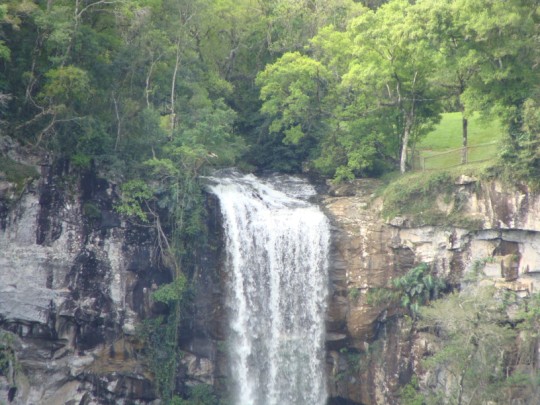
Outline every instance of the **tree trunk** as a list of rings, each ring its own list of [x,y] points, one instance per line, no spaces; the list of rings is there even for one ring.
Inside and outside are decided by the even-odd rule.
[[[401,174],[405,174],[407,167],[407,151],[412,129],[415,115],[415,106],[416,102],[415,91],[415,86],[418,75],[418,72],[416,71],[412,82],[411,99],[411,103],[410,108],[407,112],[402,103],[401,88],[401,84],[396,74],[397,84],[398,104],[402,105],[402,111],[405,116],[405,122],[403,134],[402,139],[402,147],[400,159],[400,170]]]
[[[180,37],[178,37],[176,44],[176,56],[174,69],[171,82],[170,105],[170,138],[172,138],[176,124],[175,100],[176,84],[176,79],[180,63],[180,59],[181,55],[180,50]]]
[[[462,156],[461,163],[464,164],[468,163],[468,120],[462,112]]]
[[[117,121],[117,131],[115,144],[114,149],[114,151],[117,151],[119,144],[121,136],[122,130],[122,118],[121,118],[119,109],[118,105],[118,101],[114,93],[114,91],[112,96],[115,112],[116,117]]]
[[[408,143],[409,143],[412,127],[412,120],[411,115],[407,114],[402,140],[402,146],[400,160],[400,171],[402,174],[406,172],[407,156]]]

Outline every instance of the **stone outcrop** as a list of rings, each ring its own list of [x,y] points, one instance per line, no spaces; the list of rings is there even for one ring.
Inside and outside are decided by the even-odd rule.
[[[12,352],[9,367],[17,370],[0,376],[0,402],[19,404],[64,404],[68,399],[78,403],[118,403],[128,399],[134,403],[149,403],[157,399],[145,366],[137,359],[135,329],[139,320],[149,312],[148,293],[153,285],[168,278],[167,272],[157,270],[152,258],[151,236],[121,222],[112,205],[116,196],[114,186],[90,171],[80,178],[71,173],[66,161],[51,165],[41,165],[41,178],[27,185],[26,190],[4,217],[0,231],[0,340],[4,350],[3,355]]]
[[[171,273],[157,254],[156,235],[152,227],[136,225],[117,214],[113,206],[119,201],[116,184],[99,177],[94,167],[87,170],[73,169],[67,160],[52,161],[47,155],[32,153],[9,138],[0,135],[0,159],[4,160],[2,167],[15,168],[9,173],[0,171],[0,403],[26,405],[37,404],[142,404],[159,403],[154,378],[145,358],[139,331],[143,320],[165,314],[168,308],[153,301],[151,295],[160,285],[171,281]],[[179,345],[183,353],[176,386],[179,394],[192,385],[209,384],[223,390],[226,374],[224,351],[218,349],[225,333],[221,267],[221,224],[215,201],[209,196],[209,210],[207,244],[200,251],[192,252],[186,271],[193,282],[194,299],[183,315]],[[33,174],[26,179],[14,171],[21,167]]]
[[[160,285],[171,281],[170,271],[162,265],[156,254],[155,235],[151,228],[137,226],[121,218],[113,209],[118,197],[115,184],[99,177],[94,170],[72,170],[67,161],[50,162],[47,157],[29,154],[7,138],[0,138],[1,157],[35,167],[41,174],[37,180],[28,179],[21,193],[19,185],[10,182],[0,174],[0,403],[28,405],[61,404],[142,404],[159,403],[153,377],[142,355],[138,329],[142,320],[163,313],[164,308],[152,302],[151,293]],[[196,295],[196,304],[186,319],[181,344],[185,353],[178,387],[202,383],[219,384],[221,374],[216,368],[220,358],[215,341],[220,335],[220,281],[215,272],[200,270],[204,268],[220,269],[212,260],[218,260],[219,255],[197,255],[193,268],[195,284],[202,293]],[[219,225],[214,221],[211,237],[220,238]]]
[[[367,293],[370,288],[387,286],[391,279],[401,276],[418,263],[429,263],[439,276],[455,287],[473,277],[479,266],[474,263],[482,263],[483,274],[493,285],[512,290],[522,296],[540,290],[540,197],[525,188],[507,189],[497,182],[481,183],[472,178],[461,178],[456,181],[454,194],[459,196],[461,215],[477,225],[477,229],[467,229],[451,226],[415,226],[411,219],[404,217],[383,219],[381,215],[382,201],[374,197],[375,182],[371,180],[358,180],[346,190],[332,191],[321,201],[334,226],[334,248],[332,262],[331,279],[333,287],[328,318],[329,336],[340,336],[339,340],[329,339],[328,367],[329,385],[333,404],[398,404],[397,394],[400,387],[409,380],[422,354],[421,336],[413,336],[406,320],[393,317],[392,308],[368,303]],[[441,206],[448,214],[453,210],[453,205]]]
[[[151,292],[170,279],[170,273],[155,256],[153,230],[135,226],[118,216],[113,208],[118,195],[115,186],[90,170],[82,174],[71,170],[67,161],[51,163],[46,157],[30,155],[6,139],[0,140],[0,154],[36,167],[42,175],[26,184],[23,191],[0,174],[0,404],[158,404],[153,378],[142,355],[137,329],[143,319],[163,313],[163,308],[152,303]],[[330,404],[398,405],[398,391],[417,369],[426,344],[423,335],[414,332],[406,318],[395,317],[396,308],[368,302],[368,290],[382,287],[420,263],[428,263],[454,287],[472,277],[482,261],[484,275],[494,285],[510,289],[523,296],[540,290],[540,198],[525,188],[508,189],[496,182],[482,183],[471,177],[456,180],[453,203],[433,202],[450,214],[458,200],[461,213],[475,228],[429,225],[417,226],[410,217],[382,218],[382,201],[373,194],[379,182],[361,179],[319,195],[320,203],[332,222],[331,290],[327,318],[327,369]],[[185,317],[179,343],[184,353],[177,387],[210,384],[224,393],[228,371],[223,343],[228,329],[223,302],[222,239],[219,209],[214,197],[208,195],[207,246],[199,252],[193,252],[190,274],[194,288],[193,303]]]

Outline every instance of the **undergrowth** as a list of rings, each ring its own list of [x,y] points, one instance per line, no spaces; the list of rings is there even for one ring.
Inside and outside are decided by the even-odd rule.
[[[37,178],[39,174],[36,169],[32,166],[27,165],[19,163],[6,156],[0,156],[0,179],[2,173],[6,180],[12,183],[15,183],[17,187],[17,191],[21,191],[28,180]]]
[[[416,226],[430,225],[449,226],[456,226],[471,229],[477,229],[482,225],[479,221],[464,214],[464,210],[468,202],[468,193],[460,193],[455,183],[460,175],[474,176],[479,181],[487,176],[487,166],[477,166],[473,167],[463,167],[450,170],[426,172],[415,172],[397,176],[393,174],[387,176],[383,179],[385,184],[377,193],[383,200],[382,216],[387,219],[398,217],[405,217]]]

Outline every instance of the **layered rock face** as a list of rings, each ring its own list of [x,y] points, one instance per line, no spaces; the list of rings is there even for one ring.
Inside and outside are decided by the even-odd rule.
[[[483,271],[492,284],[512,290],[523,296],[540,290],[540,198],[525,188],[509,190],[496,183],[481,184],[474,179],[462,178],[456,182],[454,194],[459,196],[462,215],[478,226],[475,230],[444,226],[416,226],[407,218],[391,218],[386,220],[381,217],[381,201],[373,198],[372,191],[376,185],[373,181],[359,180],[353,185],[332,191],[334,195],[323,198],[323,204],[334,225],[334,246],[331,275],[333,290],[328,320],[329,336],[328,375],[332,398],[331,404],[398,404],[398,388],[408,381],[413,370],[418,372],[418,362],[424,351],[421,337],[412,335],[410,325],[402,319],[392,319],[392,308],[368,304],[367,292],[370,288],[387,286],[390,280],[400,276],[419,263],[428,263],[451,284],[457,286],[475,272],[475,262],[486,263]],[[441,205],[441,210],[451,211],[453,207]]]
[[[138,322],[151,311],[149,294],[154,286],[168,280],[168,272],[158,269],[153,256],[154,247],[151,234],[121,222],[113,209],[114,186],[90,172],[81,178],[71,174],[66,162],[41,165],[42,177],[27,186],[18,199],[6,202],[9,193],[3,193],[4,203],[12,206],[0,217],[0,341],[3,364],[0,380],[0,403],[36,404],[149,403],[157,398],[144,365],[137,358],[135,333]]]
[[[0,137],[0,154],[14,161],[37,168],[40,177],[27,183],[22,191],[20,185],[9,182],[4,174],[0,171],[0,403],[28,405],[83,404],[142,404],[159,403],[154,378],[145,361],[139,330],[145,319],[167,314],[167,308],[162,304],[153,302],[151,294],[161,285],[171,281],[171,271],[165,267],[158,254],[155,231],[152,227],[138,226],[120,217],[113,208],[119,199],[115,185],[96,175],[95,170],[80,171],[71,169],[67,161],[50,162],[45,156],[32,155],[7,138]],[[194,252],[188,270],[193,281],[195,296],[191,307],[187,308],[179,344],[183,354],[177,384],[178,389],[203,383],[223,387],[224,353],[218,350],[219,342],[223,340],[225,318],[222,313],[222,279],[220,268],[221,223],[213,206],[218,204],[209,196],[209,211],[216,213],[207,219],[209,252]]]
[[[151,294],[159,285],[170,281],[170,272],[161,266],[155,254],[155,236],[150,228],[140,228],[121,219],[112,208],[117,198],[115,186],[90,171],[81,177],[70,170],[66,162],[38,164],[38,159],[14,155],[17,160],[26,160],[40,168],[41,176],[22,191],[0,178],[0,404],[146,404],[158,402],[152,376],[140,355],[140,343],[136,329],[143,319],[156,315],[164,309],[152,303]],[[422,337],[413,333],[410,323],[394,316],[395,309],[368,303],[367,292],[372,287],[383,287],[419,263],[428,263],[451,284],[457,286],[474,271],[475,263],[490,258],[483,270],[493,284],[513,290],[522,296],[539,290],[540,282],[540,198],[525,189],[506,190],[498,183],[481,183],[473,179],[462,178],[454,185],[461,212],[476,229],[447,226],[417,226],[408,218],[381,218],[382,202],[372,195],[378,183],[372,180],[360,180],[320,196],[321,205],[332,222],[331,289],[327,318],[327,370],[330,404],[398,404],[397,392],[417,369],[424,350]],[[208,249],[194,254],[191,272],[195,292],[192,306],[182,328],[180,346],[184,353],[177,386],[205,383],[225,392],[228,370],[225,350],[220,350],[227,335],[227,318],[224,312],[221,220],[217,201],[208,196]],[[453,205],[434,201],[443,210],[451,212]]]

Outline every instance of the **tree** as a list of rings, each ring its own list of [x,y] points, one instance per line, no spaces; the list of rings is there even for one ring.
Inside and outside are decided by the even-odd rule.
[[[307,137],[317,137],[317,132],[322,130],[325,111],[323,103],[327,90],[327,83],[329,79],[329,72],[321,63],[297,52],[286,54],[275,63],[269,66],[257,76],[257,83],[261,88],[262,112],[273,118],[270,127],[270,133],[278,133],[282,131],[285,135],[284,142],[288,143],[297,144]]]
[[[406,171],[409,146],[437,120],[440,107],[430,83],[435,67],[433,52],[425,38],[425,32],[415,13],[415,9],[405,1],[393,1],[374,11],[363,8],[357,17],[352,19],[344,32],[332,26],[323,29],[311,40],[310,57],[296,52],[285,55],[259,75],[257,83],[261,86],[262,112],[272,118],[270,132],[284,131],[284,142],[298,141],[317,130],[320,134],[311,138],[316,142],[312,159],[315,168],[325,174],[333,175],[338,179],[348,179],[375,169],[386,158],[390,157],[392,150],[396,151],[401,171]]]
[[[437,100],[430,86],[430,81],[435,69],[433,51],[425,39],[424,27],[416,23],[415,9],[406,0],[395,0],[382,6],[376,11],[370,11],[353,20],[350,27],[354,34],[355,54],[357,58],[346,77],[349,82],[356,82],[358,86],[362,86],[375,97],[375,105],[379,108],[392,108],[398,110],[400,115],[396,125],[400,139],[400,170],[403,174],[406,170],[409,144],[415,133],[420,134],[423,127],[439,120]]]
[[[503,145],[502,154],[503,160],[514,178],[517,174],[523,178],[535,179],[538,172],[538,161],[530,155],[531,147],[530,136],[523,131],[525,101],[535,97],[539,83],[538,72],[538,43],[537,45],[539,7],[537,2],[529,0],[511,0],[502,4],[495,1],[457,0],[452,3],[452,9],[455,25],[465,40],[462,44],[461,59],[464,66],[474,67],[474,74],[467,80],[467,86],[461,97],[465,109],[471,111],[479,111],[485,116],[497,117],[506,127],[508,133]]]
[[[454,0],[437,1],[429,0],[424,0],[416,3],[417,10],[416,15],[418,19],[417,23],[425,27],[425,38],[435,50],[434,58],[437,68],[434,74],[432,85],[441,88],[443,98],[450,98],[449,108],[460,110],[462,117],[462,163],[467,163],[468,129],[468,118],[472,112],[466,110],[462,96],[468,88],[470,82],[479,69],[479,61],[476,53],[472,51],[468,43],[469,39],[458,21],[461,10]]]
[[[339,181],[383,171],[385,162],[392,159],[395,146],[393,142],[392,113],[386,112],[385,118],[381,109],[374,106],[372,95],[365,91],[363,84],[351,79],[350,68],[356,61],[354,38],[351,31],[339,31],[332,25],[321,30],[318,35],[311,40],[311,53],[326,66],[330,73],[330,88],[325,104],[330,106],[326,123],[326,134],[322,139],[318,157],[313,162],[314,168],[325,175],[333,176]]]
[[[434,301],[430,307],[420,308],[422,326],[434,331],[440,339],[437,351],[423,363],[430,371],[431,378],[428,382],[429,395],[441,399],[443,403],[459,405],[477,403],[504,398],[505,403],[509,403],[509,398],[504,396],[504,382],[511,370],[508,363],[509,357],[513,353],[516,334],[509,323],[496,289],[492,287],[478,287],[451,294],[443,299]]]

